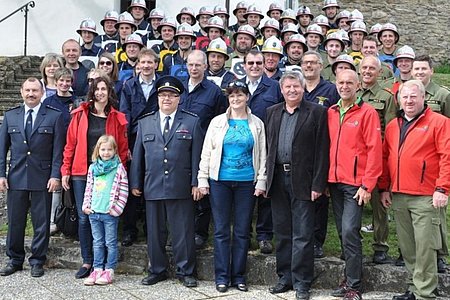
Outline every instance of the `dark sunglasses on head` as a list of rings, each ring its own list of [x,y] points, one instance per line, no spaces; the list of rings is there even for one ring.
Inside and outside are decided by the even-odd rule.
[[[227,87],[230,88],[246,88],[246,89],[248,88],[247,84],[241,81],[233,81],[229,83]]]
[[[101,61],[100,60],[99,65],[104,65],[111,66],[112,64],[112,62],[110,61]]]

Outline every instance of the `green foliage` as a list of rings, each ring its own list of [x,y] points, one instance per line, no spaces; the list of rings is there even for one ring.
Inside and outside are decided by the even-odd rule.
[[[450,72],[447,74],[434,73],[433,77],[433,81],[440,85],[447,86],[445,87],[450,87]],[[450,69],[450,64],[449,67]]]
[[[445,62],[439,65],[434,67],[434,72],[437,73],[446,74],[450,74],[450,62],[448,61],[443,61]]]

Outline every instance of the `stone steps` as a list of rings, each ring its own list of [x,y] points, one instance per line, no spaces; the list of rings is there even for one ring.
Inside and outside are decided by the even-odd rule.
[[[363,268],[363,285],[366,292],[377,291],[403,293],[406,288],[406,283],[408,279],[408,273],[406,268],[389,265],[374,265],[366,261]],[[47,267],[77,269],[81,264],[81,256],[78,242],[59,236],[53,236],[50,242]],[[257,251],[251,251],[248,258],[247,279],[249,284],[273,285],[278,280],[275,269],[276,265],[275,255],[262,255]],[[335,257],[328,257],[315,261],[315,276],[313,288],[318,289],[334,289],[342,279],[344,266],[343,261]],[[119,262],[117,272],[130,274],[143,275],[146,271],[148,263],[146,243],[137,243],[130,247],[123,247],[119,245]],[[214,279],[214,266],[212,249],[208,248],[197,252],[197,274],[199,279],[210,281]],[[450,274],[440,274],[438,290],[441,295],[450,295]],[[0,237],[0,253],[6,253],[6,237]],[[25,244],[28,257],[30,250],[31,239],[27,238]],[[169,250],[169,260],[172,261],[172,255]],[[173,267],[170,272],[174,276]]]

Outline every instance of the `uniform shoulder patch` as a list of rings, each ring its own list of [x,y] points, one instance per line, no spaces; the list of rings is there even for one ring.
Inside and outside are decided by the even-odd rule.
[[[140,118],[137,119],[141,119],[148,116],[152,115],[156,113],[156,111],[151,111],[153,112],[146,113],[138,117]]]
[[[50,105],[46,105],[46,108],[60,112],[61,112],[61,110],[57,108]]]
[[[190,115],[195,116],[193,117],[198,117],[198,115],[190,111],[188,111],[184,109],[181,110],[181,111]]]

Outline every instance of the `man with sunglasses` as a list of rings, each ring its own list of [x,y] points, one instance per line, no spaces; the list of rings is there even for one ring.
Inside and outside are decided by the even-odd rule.
[[[266,116],[266,109],[280,102],[282,97],[278,82],[267,77],[264,72],[264,56],[259,50],[251,50],[244,58],[244,68],[246,75],[240,80],[246,83],[249,89],[250,93],[248,104],[253,114],[265,122]],[[257,208],[256,237],[261,253],[266,254],[272,253],[273,247],[271,242],[273,237],[273,230],[270,199],[259,197],[257,203]]]

